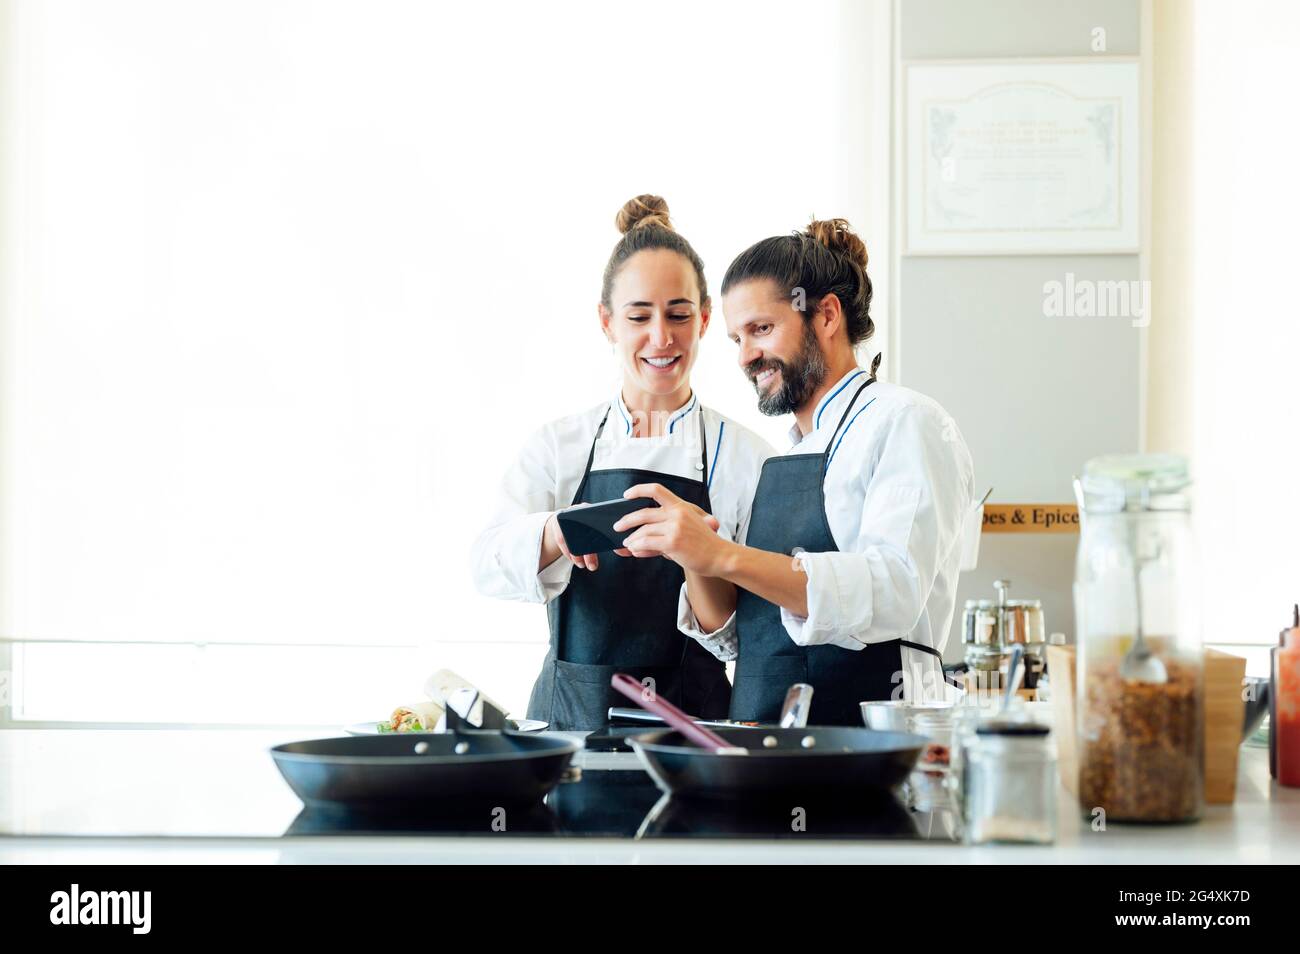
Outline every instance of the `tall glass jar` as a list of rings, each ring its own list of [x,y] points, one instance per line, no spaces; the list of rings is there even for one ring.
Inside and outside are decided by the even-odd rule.
[[[1077,711],[1080,804],[1085,816],[1095,817],[1101,808],[1106,820],[1148,822],[1190,821],[1200,817],[1203,799],[1202,754],[1203,654],[1196,559],[1186,489],[1189,483],[1185,459],[1172,455],[1128,455],[1097,458],[1087,463],[1079,492],[1082,509],[1074,594],[1078,632]]]

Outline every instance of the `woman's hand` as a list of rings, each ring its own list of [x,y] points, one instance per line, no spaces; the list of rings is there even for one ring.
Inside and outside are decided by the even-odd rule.
[[[597,554],[576,555],[570,552],[558,522],[557,513],[552,513],[546,522],[544,528],[540,570],[549,565],[561,556],[567,557],[576,567],[592,571],[598,568],[599,562]]]
[[[624,493],[625,498],[652,498],[660,505],[641,509],[622,518],[612,526],[614,530],[622,533],[632,531],[624,540],[624,549],[617,551],[620,555],[639,557],[664,556],[688,570],[708,576],[718,576],[717,568],[730,543],[718,535],[719,521],[699,507],[681,499],[658,483],[633,486]]]

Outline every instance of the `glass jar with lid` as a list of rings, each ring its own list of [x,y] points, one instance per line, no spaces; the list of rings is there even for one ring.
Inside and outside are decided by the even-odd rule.
[[[965,648],[964,656],[969,675],[968,689],[976,692],[997,690],[996,675],[1005,664],[1006,658],[1001,643],[995,606],[992,600],[969,600],[964,615],[963,629]]]
[[[1079,487],[1081,526],[1074,592],[1078,637],[1076,721],[1079,764],[1078,793],[1086,817],[1103,809],[1106,820],[1150,822],[1188,821],[1200,817],[1203,798],[1202,760],[1203,658],[1195,551],[1191,528],[1186,460],[1175,455],[1125,455],[1089,460]]]
[[[1048,727],[1024,721],[1000,718],[977,725],[965,741],[961,758],[962,796],[966,840],[972,843],[1000,842],[1052,843],[1056,836],[1057,773],[1055,748]]]
[[[1022,685],[1025,690],[1036,690],[1039,678],[1045,668],[1045,652],[1046,642],[1044,617],[1040,599],[1015,599],[1006,601],[1004,612],[1004,648],[1017,643],[1024,645],[1024,664],[1025,668]]]

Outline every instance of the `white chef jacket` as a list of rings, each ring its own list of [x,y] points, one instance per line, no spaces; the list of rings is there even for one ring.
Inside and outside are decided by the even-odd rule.
[[[878,381],[863,391],[836,439],[823,481],[827,521],[839,551],[797,555],[807,578],[807,618],[781,608],[781,621],[793,642],[802,646],[829,644],[856,651],[867,644],[902,638],[943,652],[953,616],[964,523],[973,511],[973,460],[954,421],[934,400],[898,385]],[[869,375],[859,368],[841,378],[813,412],[813,430],[805,436],[791,427],[792,454],[824,452],[847,406]],[[903,697],[911,701],[950,698],[939,659],[923,651],[903,646]],[[735,614],[715,633],[702,632],[682,588],[679,603],[679,628],[723,660],[737,656]]]
[[[700,403],[695,395],[668,417],[665,433],[656,437],[633,437],[633,416],[619,394],[612,400],[548,423],[530,437],[502,482],[496,512],[471,549],[471,565],[476,589],[483,595],[510,600],[545,603],[563,593],[576,567],[563,556],[538,572],[544,526],[552,512],[570,506],[579,487],[598,426],[609,411],[592,463],[592,470],[639,468],[707,482],[712,512],[720,524],[719,533],[729,540],[743,540],[762,463],[776,451],[758,435]],[[708,472],[701,474],[700,421],[703,415]],[[630,559],[611,554],[601,554],[601,559]]]

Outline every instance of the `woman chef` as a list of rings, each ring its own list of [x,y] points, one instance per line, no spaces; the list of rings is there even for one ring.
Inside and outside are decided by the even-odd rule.
[[[730,716],[740,720],[774,721],[789,684],[808,681],[813,687],[810,723],[861,725],[860,701],[905,697],[910,700],[948,696],[940,662],[953,614],[964,522],[972,512],[973,472],[971,457],[953,420],[935,401],[912,390],[876,380],[874,368],[859,367],[854,348],[873,334],[866,248],[844,220],[814,221],[805,231],[759,241],[732,262],[721,285],[727,333],[738,346],[739,365],[757,391],[761,412],[793,415],[792,450],[765,462],[743,544],[721,539],[661,486],[632,488],[628,496],[651,496],[662,506],[632,513],[615,524],[629,553],[653,559],[667,557],[694,574],[717,577],[739,589],[737,612],[721,628],[701,617],[692,595],[681,626],[722,658],[737,658]]]
[[[612,673],[627,672],[690,713],[706,718],[725,717],[731,691],[722,661],[678,629],[679,601],[688,599],[702,627],[719,628],[735,611],[735,589],[728,583],[687,572],[669,559],[634,559],[627,555],[575,555],[568,551],[555,512],[572,505],[617,499],[636,484],[659,483],[724,539],[743,540],[762,463],[773,451],[759,437],[702,404],[691,388],[690,375],[711,311],[702,262],[688,242],[672,227],[664,199],[643,194],[624,204],[615,221],[622,234],[605,267],[599,312],[600,327],[616,353],[623,379],[612,399],[547,424],[532,436],[503,481],[499,511],[472,548],[472,566],[478,591],[492,597],[546,603],[550,627],[549,651],[532,691],[527,714],[560,730],[593,730],[606,724],[609,706],[624,704],[609,684]]]

